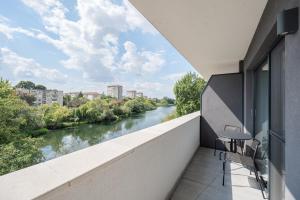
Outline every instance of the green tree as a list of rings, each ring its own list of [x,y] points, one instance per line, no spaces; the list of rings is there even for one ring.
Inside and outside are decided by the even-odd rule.
[[[42,144],[42,139],[33,138],[29,137],[19,137],[18,139],[14,140],[11,142],[4,145],[0,145],[0,175],[1,175],[15,171],[38,163],[43,159],[41,151],[39,149],[41,142]]]
[[[206,84],[206,83],[200,76],[195,73],[190,72],[183,77],[178,81],[176,82],[173,90],[176,98],[176,109],[177,115],[181,116],[190,113],[200,110],[200,96]]]
[[[144,106],[144,104],[137,98],[135,99],[133,99],[128,101],[123,105],[126,107],[130,110],[130,113],[137,114],[142,112],[145,111]]]
[[[11,86],[8,81],[0,80],[0,175],[14,171],[37,163],[43,159],[41,151],[39,150],[39,146],[41,142],[41,139],[32,138],[27,136],[24,131],[29,123],[28,118],[28,112],[29,106],[15,94],[15,92]]]
[[[71,96],[69,95],[64,95],[63,98],[63,105],[68,106],[69,106],[69,105],[71,101]]]
[[[34,89],[41,90],[47,90],[47,88],[43,85],[38,84],[38,85],[35,86]]]
[[[19,94],[20,99],[24,100],[26,103],[29,103],[27,104],[31,106],[34,105],[35,100],[36,102],[36,97],[31,94],[24,93],[20,93],[22,94]]]
[[[78,98],[83,98],[84,96],[82,92],[80,91],[78,95]]]
[[[35,84],[33,82],[29,81],[21,81],[14,87],[18,88],[31,89],[35,89]]]
[[[89,122],[89,123],[100,122],[103,120],[103,116],[102,116],[106,105],[105,104],[102,100],[98,99],[91,101],[89,101],[79,107],[79,111],[78,113],[79,117],[81,120]]]
[[[87,101],[88,103],[88,99],[84,97],[78,97],[80,96],[76,97],[70,100],[67,104],[68,107],[72,107],[75,108],[80,106],[86,103]]]
[[[167,97],[163,97],[162,101],[163,100],[165,101],[169,104],[167,105],[173,105],[175,102],[175,100],[171,98]]]
[[[63,126],[63,122],[70,121],[71,117],[72,119],[72,114],[71,110],[64,106],[60,106],[59,104],[55,103],[54,104],[48,105],[44,105],[43,104],[42,109],[44,112],[44,119],[47,127],[52,129],[55,128],[59,128]]]

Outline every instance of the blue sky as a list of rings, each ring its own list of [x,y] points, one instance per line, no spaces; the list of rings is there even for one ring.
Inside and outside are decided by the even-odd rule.
[[[30,80],[38,84],[43,84],[49,88],[62,90],[66,92],[75,91],[88,91],[105,92],[108,84],[122,84],[125,91],[135,89],[139,91],[143,91],[145,95],[152,97],[173,96],[172,88],[176,80],[189,71],[195,71],[192,67],[158,31],[140,14],[136,10],[127,0],[73,0],[11,0],[3,2],[0,8],[0,77],[10,80],[14,84],[21,80]]]

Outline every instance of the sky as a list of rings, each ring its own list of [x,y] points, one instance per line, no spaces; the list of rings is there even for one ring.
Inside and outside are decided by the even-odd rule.
[[[157,30],[126,0],[14,0],[10,0],[1,3],[0,12],[0,77],[9,80],[13,85],[22,80],[30,80],[37,84],[42,84],[51,89],[59,89],[65,92],[78,91],[106,92],[106,85],[117,84],[123,85],[123,91],[130,90],[142,91],[147,96],[160,98],[164,96],[174,97],[173,92],[173,85],[182,75],[195,70]]]

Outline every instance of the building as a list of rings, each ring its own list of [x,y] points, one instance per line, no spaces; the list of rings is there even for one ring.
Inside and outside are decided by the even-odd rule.
[[[137,92],[136,95],[136,97],[143,97],[143,92]]]
[[[252,0],[244,1],[232,0],[222,1],[216,0],[166,1],[129,0],[138,11],[156,27],[203,77],[207,84],[200,98],[201,104],[201,112],[192,113],[171,121],[150,127],[65,156],[36,165],[0,177],[0,199],[128,199],[132,200],[141,199],[228,200],[295,200],[300,199],[300,133],[300,61],[299,0]],[[258,179],[243,165],[230,164],[225,167],[222,160],[213,154],[215,143],[220,153],[231,146],[237,146],[236,141],[227,146],[214,142],[223,134],[226,125],[239,127],[241,135],[248,134],[260,141],[259,149],[254,160],[258,173]],[[226,185],[222,186],[222,171],[226,172]],[[247,149],[239,149],[239,154],[248,153]],[[249,139],[243,146],[248,148]]]
[[[46,104],[50,105],[54,103],[59,103],[57,104],[63,105],[63,91],[53,90],[34,90],[36,89],[31,90],[22,88],[17,88],[16,90],[17,94],[28,94],[32,95],[37,99],[34,101],[34,105],[42,105]]]
[[[137,92],[134,90],[128,90],[127,93],[127,97],[132,98],[136,98],[136,96]]]
[[[108,86],[107,87],[107,95],[115,98],[118,100],[121,100],[123,97],[123,87],[120,85],[110,85]]]
[[[84,92],[83,95],[84,97],[90,100],[93,100],[100,97],[100,94],[96,92]]]

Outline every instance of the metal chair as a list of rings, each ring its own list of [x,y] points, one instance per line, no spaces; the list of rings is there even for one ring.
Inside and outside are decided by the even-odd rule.
[[[260,188],[262,192],[263,197],[265,198],[263,191],[262,183],[261,183],[256,166],[255,162],[255,158],[257,151],[258,148],[261,142],[256,139],[253,139],[250,146],[246,145],[249,147],[249,151],[248,151],[244,154],[240,154],[236,153],[228,152],[224,161],[223,162],[223,180],[222,184],[224,187],[225,181],[225,175],[226,163],[227,161],[237,163],[249,168],[250,169],[250,175],[252,170],[255,174],[256,180],[259,184]],[[247,147],[246,150],[248,150]]]
[[[224,146],[224,150],[226,154],[227,151],[226,146],[226,143],[230,143],[231,141],[231,140],[227,138],[218,137],[215,139],[214,152],[214,156],[216,156],[217,144],[218,141],[222,142]],[[224,127],[224,131],[234,131],[241,132],[241,128],[236,126],[230,125],[225,125]],[[219,158],[221,161],[221,156],[223,152],[220,152],[219,154]]]

